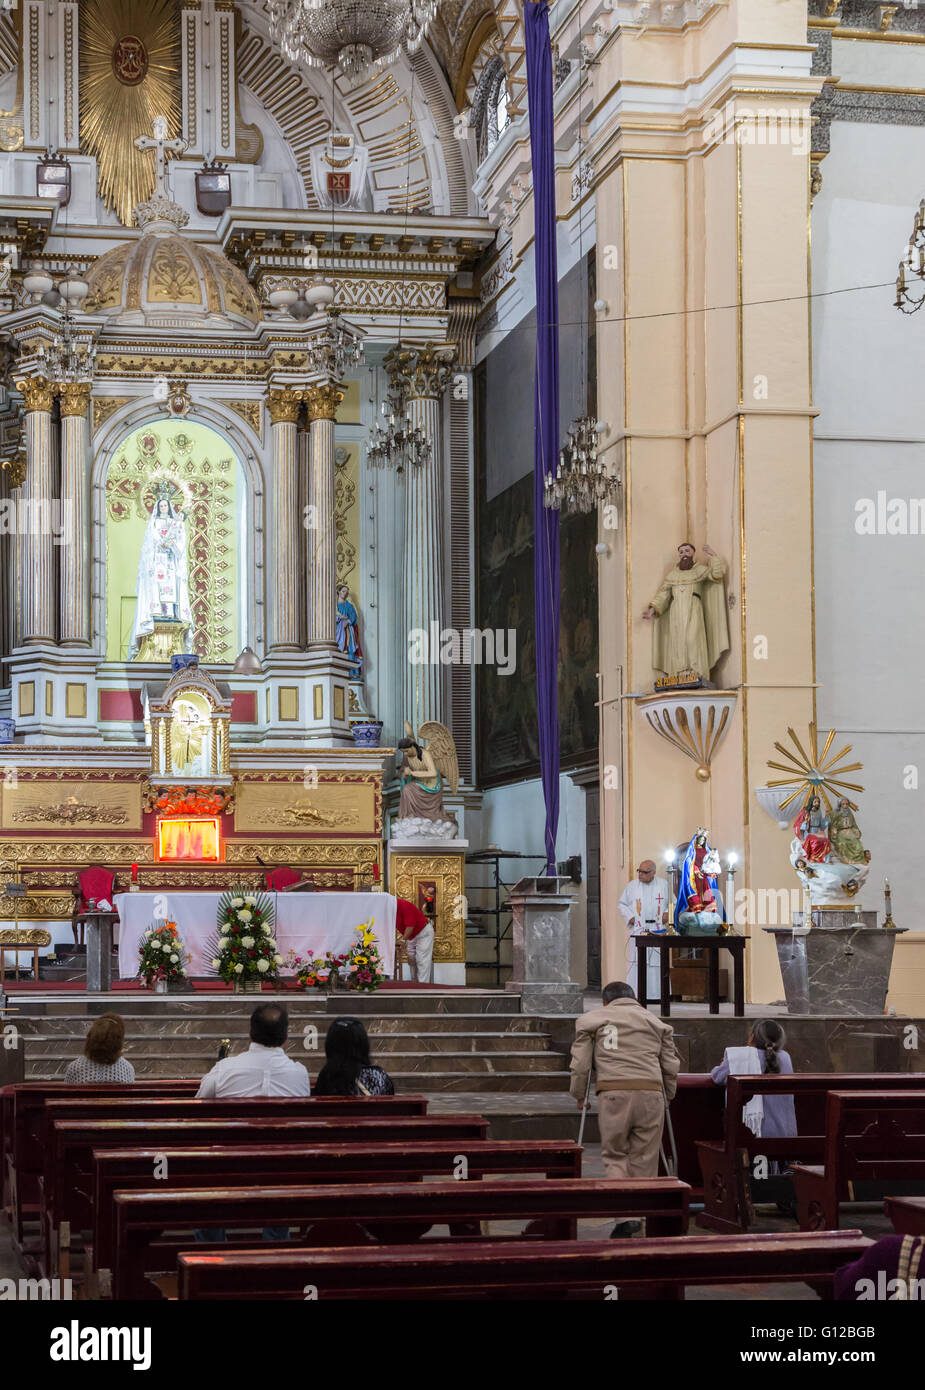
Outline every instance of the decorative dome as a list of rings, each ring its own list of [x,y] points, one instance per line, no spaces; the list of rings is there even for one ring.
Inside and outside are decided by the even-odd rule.
[[[183,237],[180,230],[189,220],[188,214],[176,204],[158,194],[136,207],[135,217],[142,229],[141,236],[102,255],[86,274],[90,288],[81,308],[88,314],[107,314],[113,323],[151,327],[180,327],[193,324],[201,328],[251,327],[261,318],[260,302],[245,276],[220,253]]]

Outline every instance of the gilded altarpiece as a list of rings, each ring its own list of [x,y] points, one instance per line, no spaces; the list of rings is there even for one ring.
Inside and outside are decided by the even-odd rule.
[[[465,956],[464,858],[461,853],[449,854],[403,853],[397,849],[390,854],[389,866],[390,878],[389,891],[419,906],[422,902],[422,890],[435,889],[435,928],[434,961],[439,962],[464,962]]]

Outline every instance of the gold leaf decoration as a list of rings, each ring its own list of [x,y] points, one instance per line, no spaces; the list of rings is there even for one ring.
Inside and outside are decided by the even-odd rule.
[[[80,6],[80,60],[81,64],[80,119],[81,148],[97,159],[99,196],[124,224],[130,226],[134,205],[150,197],[155,187],[155,161],[150,152],[137,149],[133,143],[140,135],[151,135],[155,116],[166,117],[169,139],[178,138],[181,122],[179,81],[180,59],[180,34],[175,0],[101,0]]]

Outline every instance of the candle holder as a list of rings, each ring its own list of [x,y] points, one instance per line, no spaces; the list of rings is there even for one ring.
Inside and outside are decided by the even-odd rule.
[[[892,917],[891,908],[891,888],[888,880],[885,880],[884,885],[885,909],[885,916],[883,924],[883,929],[888,930],[898,930]]]
[[[678,935],[674,923],[674,908],[676,896],[675,889],[675,879],[676,867],[675,850],[666,852],[668,883],[668,915],[669,919],[665,931],[665,935]]]

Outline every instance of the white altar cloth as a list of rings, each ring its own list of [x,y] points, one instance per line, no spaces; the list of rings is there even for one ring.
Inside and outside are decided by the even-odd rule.
[[[327,950],[341,955],[359,940],[356,928],[371,917],[386,975],[393,976],[394,969],[397,899],[388,893],[329,892],[298,893],[267,893],[275,908],[274,934],[284,959],[290,949],[302,957],[322,958]],[[173,891],[157,893],[144,892],[115,894],[114,903],[120,919],[118,928],[120,977],[124,979],[137,976],[140,939],[157,916],[176,922],[181,940],[193,959],[187,966],[190,976],[214,976],[210,960],[204,954],[206,944],[217,930],[217,914],[221,893],[202,891]],[[284,963],[280,972],[291,974]]]

